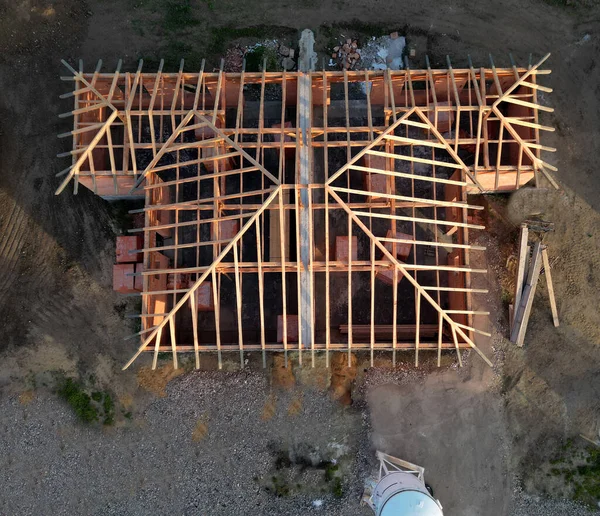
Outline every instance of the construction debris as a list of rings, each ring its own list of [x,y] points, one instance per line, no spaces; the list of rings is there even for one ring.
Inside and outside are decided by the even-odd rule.
[[[278,51],[279,55],[283,57],[282,58],[280,63],[282,68],[287,71],[291,71],[296,67],[296,63],[294,59],[295,51],[293,48],[288,47],[284,44],[280,44]]]
[[[350,70],[355,68],[360,58],[360,51],[358,48],[358,42],[348,37],[346,40],[333,48],[332,59],[337,61],[338,66],[341,68]]]
[[[519,256],[515,286],[515,293],[513,311],[510,322],[511,331],[510,340],[519,346],[523,346],[526,331],[536,289],[538,280],[542,270],[543,265],[547,283],[554,326],[558,327],[559,323],[547,249],[541,242],[537,242],[532,246],[529,242],[529,226],[524,222],[521,226],[521,233],[519,247]]]
[[[361,52],[362,62],[365,68],[377,70],[387,70],[385,69],[398,70],[403,69],[404,65],[404,57],[406,45],[405,37],[399,36],[397,32],[393,32],[392,34],[378,38],[374,37],[362,47]]]
[[[243,65],[245,55],[246,51],[246,48],[237,45],[234,47],[228,48],[225,53],[224,60],[224,65],[223,69],[227,72],[241,72]]]

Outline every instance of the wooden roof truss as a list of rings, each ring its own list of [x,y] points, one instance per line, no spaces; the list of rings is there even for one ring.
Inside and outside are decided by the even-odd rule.
[[[447,70],[404,70],[399,72],[227,73],[183,72],[183,61],[178,73],[142,73],[142,62],[134,74],[102,73],[85,74],[68,66],[76,85],[74,92],[74,130],[61,136],[73,136],[72,162],[57,193],[73,180],[75,193],[81,181],[94,190],[109,177],[114,191],[103,196],[144,195],[145,227],[133,231],[144,235],[144,264],[140,344],[126,368],[144,351],[153,351],[155,368],[159,352],[170,351],[177,367],[179,353],[192,352],[199,368],[201,352],[216,352],[221,367],[223,352],[237,351],[243,367],[246,353],[274,351],[295,352],[301,364],[307,353],[314,366],[316,352],[325,354],[327,365],[332,351],[368,351],[373,363],[376,352],[390,352],[395,363],[398,351],[413,351],[416,366],[423,351],[436,351],[439,366],[443,350],[453,350],[462,365],[461,350],[472,349],[491,365],[474,341],[474,334],[487,334],[476,327],[477,317],[487,314],[471,309],[471,295],[487,291],[471,287],[471,275],[487,272],[470,266],[470,252],[485,249],[469,242],[469,230],[482,230],[475,213],[482,208],[468,203],[467,192],[515,189],[542,176],[557,187],[551,173],[556,170],[540,154],[553,149],[540,144],[539,133],[553,129],[539,123],[539,111],[552,111],[538,100],[538,93],[552,91],[536,83],[546,57],[529,68],[453,69],[449,60]],[[309,299],[309,319],[298,322],[310,329],[291,338],[288,315],[298,315]],[[207,314],[198,311],[199,293],[208,286],[215,308]],[[334,250],[339,236],[347,237],[349,258],[341,261]],[[281,338],[275,338],[275,315],[282,316]],[[400,259],[399,247],[411,250]],[[310,215],[301,225],[302,209]],[[386,186],[374,192],[373,184]],[[311,107],[303,116],[301,106]]]

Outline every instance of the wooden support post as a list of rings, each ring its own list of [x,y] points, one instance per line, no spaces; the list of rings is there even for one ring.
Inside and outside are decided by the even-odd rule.
[[[233,248],[234,263],[235,269],[235,278],[236,300],[236,313],[237,317],[238,339],[240,355],[240,367],[244,369],[244,353],[243,349],[244,345],[243,338],[242,313],[242,297],[241,278],[239,270],[238,255],[238,249],[237,244]]]
[[[374,356],[375,334],[375,262],[375,244],[372,240],[370,248],[371,269],[370,282],[370,309],[371,313],[370,328],[370,343],[371,347],[370,352],[370,364],[372,368],[374,365]]]
[[[265,333],[264,310],[264,276],[262,268],[262,256],[261,235],[259,218],[256,221],[256,243],[257,249],[258,271],[259,295],[259,310],[260,324],[261,344],[262,352],[263,368],[266,368],[266,344]]]
[[[553,319],[553,323],[555,327],[559,327],[559,322],[556,302],[555,297],[553,284],[551,274],[551,270],[547,252],[547,248],[544,247],[542,250],[543,263],[548,290],[550,303],[552,314]]]
[[[194,295],[190,296],[190,307],[192,319],[192,325],[194,348],[195,360],[195,364],[196,370],[200,368],[199,346],[198,339],[198,315],[197,311],[198,309],[196,301],[196,292]]]
[[[216,272],[214,269],[211,272],[213,294],[214,304],[215,309],[214,314],[216,337],[216,342],[218,362],[218,369],[221,370],[222,368],[221,340],[220,335],[220,288],[221,276],[219,273],[218,282]]]
[[[522,224],[519,245],[518,258],[517,275],[515,283],[514,301],[513,306],[518,310],[523,290],[523,283],[525,276],[526,265],[529,259],[528,250],[528,229],[526,224]]]

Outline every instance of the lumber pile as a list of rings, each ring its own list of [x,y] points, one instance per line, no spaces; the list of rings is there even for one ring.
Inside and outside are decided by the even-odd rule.
[[[344,43],[338,45],[333,48],[332,59],[337,61],[338,65],[343,69],[350,70],[354,69],[357,63],[360,59],[360,51],[358,48],[357,40],[352,40],[351,38],[347,38]]]
[[[549,260],[546,247],[539,241],[533,244],[529,244],[529,227],[525,223],[521,225],[521,233],[519,245],[519,255],[515,285],[514,305],[508,309],[511,313],[510,320],[510,340],[521,348],[524,343],[524,339],[534,299],[537,284],[543,267],[547,283],[554,326],[558,327],[559,323],[556,303],[551,275]]]

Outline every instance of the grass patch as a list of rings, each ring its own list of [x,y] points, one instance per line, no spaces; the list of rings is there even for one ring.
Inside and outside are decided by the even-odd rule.
[[[168,31],[174,32],[184,28],[190,27],[199,24],[199,21],[193,17],[192,10],[191,0],[170,0],[164,5],[165,13],[163,23],[163,28]]]
[[[290,488],[287,482],[281,477],[277,476],[273,476],[271,480],[272,480],[272,485],[271,489],[276,496],[280,498],[282,497],[286,497],[290,495]]]
[[[339,474],[339,465],[334,463],[329,463],[325,469],[324,476],[325,482],[329,483],[331,492],[335,498],[342,498],[344,493],[342,480]]]
[[[266,60],[266,70],[273,71],[278,69],[278,59],[277,52],[273,49],[263,46],[259,46],[248,51],[245,56],[246,62],[246,71],[251,72],[258,72],[262,70],[265,58]]]
[[[391,32],[400,30],[397,26],[391,27],[382,23],[370,23],[357,19],[343,23],[325,24],[320,26],[318,30],[327,37],[334,38],[338,45],[341,40],[341,35],[343,34],[348,37],[353,37],[354,33],[369,37],[379,37],[389,35]]]
[[[62,398],[66,400],[80,420],[86,423],[91,423],[98,420],[98,412],[96,408],[92,403],[92,398],[84,391],[80,385],[70,378],[67,378],[59,388],[58,393]]]
[[[572,465],[571,461],[565,457],[561,456],[551,461],[551,464],[555,466],[549,470],[551,476],[562,476],[566,484],[571,487],[573,495],[573,499],[596,509],[600,494],[600,449],[596,447],[588,447],[583,454],[578,456],[579,465]],[[562,449],[563,452],[568,451],[572,446],[572,440],[569,440]]]
[[[164,61],[163,72],[168,73],[178,72],[181,60],[185,61],[184,66],[186,71],[192,70],[199,71],[202,59],[202,55],[191,45],[172,37],[168,37],[166,45],[157,50],[155,55],[138,55],[138,59],[144,59],[144,69],[157,69],[162,58]]]
[[[329,463],[331,464],[328,464],[325,470],[325,481],[328,482],[332,481],[335,477],[339,467],[337,464]]]
[[[114,402],[110,393],[106,391],[95,391],[89,394],[83,386],[71,378],[67,378],[62,380],[57,391],[58,395],[64,399],[74,411],[80,421],[89,424],[101,420],[105,426],[114,424]]]
[[[105,391],[103,400],[102,405],[104,412],[104,419],[103,423],[106,425],[110,425],[114,424],[114,402],[110,393],[106,392]]]
[[[342,498],[344,493],[343,486],[341,478],[337,477],[336,477],[333,482],[332,489],[332,493],[334,497],[339,499]]]

